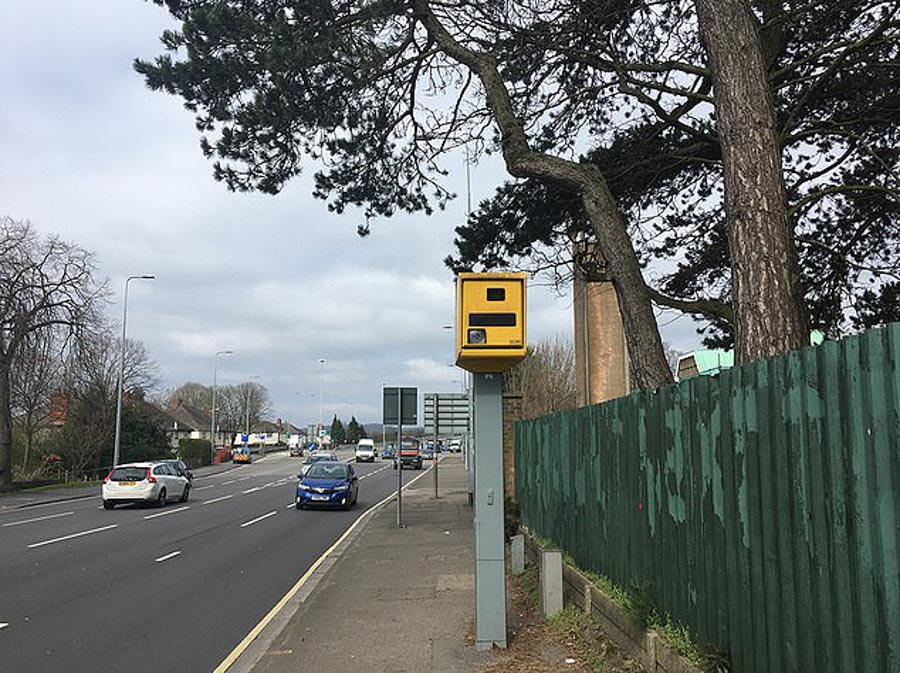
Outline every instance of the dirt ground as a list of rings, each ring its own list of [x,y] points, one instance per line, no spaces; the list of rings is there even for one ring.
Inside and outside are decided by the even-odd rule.
[[[537,569],[531,568],[523,575],[509,580],[507,617],[509,633],[508,649],[494,650],[491,662],[482,667],[481,673],[636,673],[644,671],[640,663],[628,658],[606,637],[595,623],[575,609],[569,609],[553,620],[544,620],[538,607],[537,584]],[[474,643],[474,628],[470,638]]]

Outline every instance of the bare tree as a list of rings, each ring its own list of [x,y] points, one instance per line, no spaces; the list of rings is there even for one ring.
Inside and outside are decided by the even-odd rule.
[[[165,397],[168,404],[173,405],[180,401],[195,408],[207,411],[211,409],[212,401],[212,388],[196,382],[186,382],[178,387],[168,390]]]
[[[46,426],[50,410],[50,398],[55,389],[59,387],[63,360],[61,352],[65,346],[56,330],[47,329],[43,334],[35,333],[26,338],[14,359],[11,371],[11,405],[13,412],[13,420],[26,440],[22,459],[21,472],[27,472],[32,455],[38,431]]]
[[[34,230],[29,222],[2,217],[0,221],[0,491],[10,489],[12,482],[12,441],[11,374],[14,360],[29,338],[54,328],[60,329],[64,335],[75,334],[89,323],[106,294],[106,284],[95,277],[96,268],[92,254],[53,236],[43,239]]]
[[[518,389],[522,396],[522,419],[528,419],[576,407],[576,385],[574,344],[571,339],[558,336],[551,340],[543,340],[529,347],[529,356],[514,368],[515,374],[518,378]]]
[[[73,343],[66,363],[64,391],[69,400],[67,421],[55,441],[55,452],[61,456],[68,467],[77,473],[91,467],[111,464],[115,421],[117,383],[120,343],[109,326],[94,322],[94,328]],[[127,340],[126,345],[123,381],[124,396],[123,403],[127,407],[132,399],[139,403],[143,401],[144,391],[153,389],[158,379],[158,368],[141,342]],[[130,416],[126,414],[124,426]]]

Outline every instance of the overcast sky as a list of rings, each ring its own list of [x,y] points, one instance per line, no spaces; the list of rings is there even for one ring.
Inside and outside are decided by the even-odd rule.
[[[114,293],[109,315],[119,322],[124,279],[130,274],[156,274],[156,281],[132,281],[129,292],[128,336],[142,341],[160,367],[163,390],[187,381],[212,384],[214,352],[232,348],[234,356],[219,357],[218,382],[235,384],[256,375],[270,392],[276,416],[301,424],[317,420],[320,386],[324,380],[323,415],[380,421],[380,383],[417,386],[422,392],[458,390],[464,373],[452,366],[452,332],[440,329],[453,321],[453,277],[441,262],[452,250],[453,228],[464,221],[464,173],[461,158],[451,158],[449,186],[462,197],[434,216],[404,216],[372,222],[372,235],[362,240],[356,235],[359,213],[330,214],[323,203],[312,198],[309,178],[296,179],[278,196],[230,193],[211,177],[211,164],[201,156],[191,114],[172,96],[148,90],[130,65],[135,57],[150,58],[162,52],[158,37],[171,22],[163,9],[141,0],[44,0],[40,2],[0,2],[0,214],[31,221],[41,234],[54,233],[93,252]],[[529,340],[572,334],[571,301],[535,284],[529,294]],[[473,168],[473,203],[490,195],[505,177],[499,164],[483,163]],[[664,338],[683,351],[697,346],[691,322],[682,319],[663,327]]]

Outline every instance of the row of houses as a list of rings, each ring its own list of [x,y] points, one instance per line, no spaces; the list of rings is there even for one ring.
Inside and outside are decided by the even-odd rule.
[[[306,442],[306,431],[280,418],[275,421],[259,421],[251,426],[249,435],[242,433],[234,434],[233,429],[216,428],[215,445],[225,447],[242,444],[274,446],[281,445],[290,445]],[[173,448],[177,448],[181,439],[193,439],[210,440],[212,419],[206,411],[190,405],[179,399],[174,401],[168,408],[157,408],[161,422],[166,432],[169,445]]]

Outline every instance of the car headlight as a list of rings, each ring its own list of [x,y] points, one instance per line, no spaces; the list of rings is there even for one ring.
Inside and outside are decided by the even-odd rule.
[[[306,485],[302,483],[298,483],[298,489],[306,491],[307,490],[309,490],[309,487]]]
[[[342,484],[344,485],[335,486],[333,490],[336,491],[347,491],[350,485],[346,484]]]

